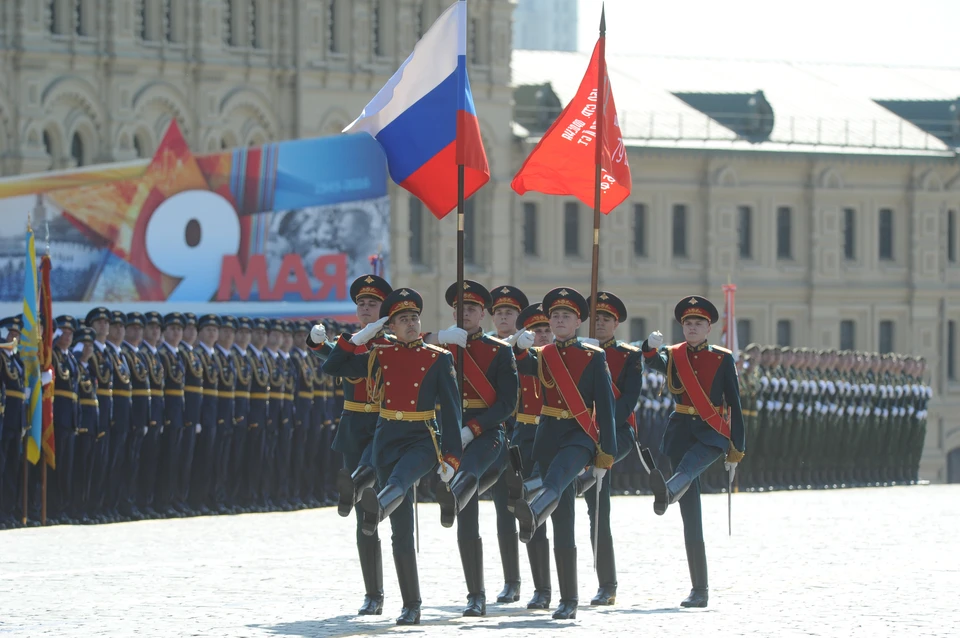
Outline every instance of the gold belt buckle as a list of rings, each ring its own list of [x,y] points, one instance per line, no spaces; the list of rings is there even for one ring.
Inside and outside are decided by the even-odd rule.
[[[404,415],[405,414],[401,411],[396,411],[395,416],[396,420],[402,420]]]
[[[535,424],[539,424],[540,422],[540,416],[538,415],[537,414],[534,418],[534,422]]]
[[[570,414],[568,410],[564,409],[560,411],[560,416],[562,419],[566,419],[570,417]]]
[[[364,412],[368,413],[371,412],[372,408],[372,405],[368,403],[364,405]]]

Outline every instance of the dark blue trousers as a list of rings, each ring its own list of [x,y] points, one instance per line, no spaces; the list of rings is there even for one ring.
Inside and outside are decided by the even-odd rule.
[[[431,441],[426,441],[408,449],[398,461],[377,468],[378,481],[382,489],[392,484],[398,487],[406,494],[403,501],[390,516],[392,532],[392,546],[395,554],[410,553],[415,552],[413,497],[412,488],[418,480],[437,467],[437,457]]]
[[[505,447],[504,442],[504,434],[501,428],[497,428],[484,432],[467,446],[463,453],[458,472],[472,474],[476,476],[478,480],[498,462]],[[458,529],[458,541],[467,541],[479,538],[479,494],[475,494],[457,515]]]
[[[590,450],[579,446],[566,446],[560,448],[547,464],[543,480],[544,488],[553,490],[560,495],[559,503],[551,516],[554,534],[554,545],[556,549],[571,549],[576,547],[574,524],[575,524],[575,489],[572,483],[586,465],[592,462],[593,455]]]

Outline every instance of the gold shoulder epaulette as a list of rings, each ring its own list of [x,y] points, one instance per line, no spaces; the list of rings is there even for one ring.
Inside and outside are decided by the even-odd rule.
[[[627,351],[632,352],[639,352],[640,348],[637,347],[625,342],[618,342],[618,346]]]
[[[714,345],[710,347],[713,348],[711,349],[727,354],[731,354],[732,356],[732,351],[728,349],[718,346]]]
[[[591,350],[597,352],[605,352],[602,348],[593,345],[582,341],[579,341],[580,345],[585,349]]]
[[[437,345],[425,343],[423,345],[424,348],[435,351],[441,353],[449,353],[449,351]]]

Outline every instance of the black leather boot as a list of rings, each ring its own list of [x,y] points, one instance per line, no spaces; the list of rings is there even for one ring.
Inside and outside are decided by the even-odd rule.
[[[657,515],[663,515],[667,509],[668,505],[676,503],[685,493],[692,483],[693,478],[687,474],[678,472],[665,482],[662,473],[658,470],[654,470],[651,474],[651,488],[655,497],[654,510]]]
[[[575,619],[578,606],[577,550],[576,548],[561,549],[557,548],[555,554],[561,598],[559,606],[552,617],[559,620]]]
[[[478,538],[471,540],[459,542],[460,555],[468,590],[467,605],[462,614],[465,617],[480,617],[486,615],[486,607],[483,571],[483,560],[482,539]]]
[[[607,606],[616,604],[617,582],[615,556],[611,538],[604,541],[598,542],[597,571],[599,586],[597,594],[591,601],[591,606]]]
[[[373,486],[376,480],[375,468],[367,466],[359,466],[352,474],[345,468],[340,469],[336,481],[339,496],[338,501],[338,512],[341,517],[346,517],[350,515],[355,505],[359,500],[360,496],[365,489]]]
[[[362,574],[366,593],[364,601],[358,612],[359,615],[381,615],[384,597],[383,590],[383,579],[381,546],[379,538],[375,539],[370,539],[364,536],[359,540],[358,547]]]
[[[396,621],[396,625],[420,625],[421,613],[421,599],[416,554],[412,553],[394,554],[394,559],[398,577],[398,582],[403,604],[401,614]]]
[[[692,586],[691,594],[681,603],[682,607],[705,608],[708,603],[708,583],[705,550],[703,541],[695,544],[686,546],[687,557]]]
[[[519,565],[519,544],[518,533],[507,535],[498,535],[500,554],[504,577],[504,586],[497,598],[497,603],[506,603],[517,602],[520,597],[520,587],[521,583]]]
[[[379,523],[391,514],[403,500],[404,494],[399,486],[389,485],[378,494],[370,487],[366,488],[361,495],[360,504],[363,511],[363,518],[361,526],[362,533],[371,537],[376,531]]]
[[[552,488],[543,488],[529,504],[526,500],[517,501],[515,512],[520,527],[519,536],[520,540],[525,543],[529,542],[538,528],[550,515],[557,507],[560,497]]]
[[[592,468],[588,468],[576,477],[574,482],[576,490],[577,497],[580,497],[597,483],[596,478],[593,473]]]
[[[552,591],[549,560],[550,556],[550,548],[549,539],[545,539],[530,542],[526,545],[535,591],[533,596],[527,605],[527,609],[549,609],[551,601]]]
[[[450,481],[449,485],[438,485],[436,497],[441,511],[441,525],[446,528],[452,527],[457,514],[476,493],[478,485],[477,476],[471,473],[459,473]]]
[[[496,484],[500,477],[502,466],[492,466],[487,472],[480,477],[477,494],[481,495],[485,493]]]

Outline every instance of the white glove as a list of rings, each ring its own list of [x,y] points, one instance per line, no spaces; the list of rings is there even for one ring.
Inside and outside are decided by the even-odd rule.
[[[387,321],[389,317],[384,317],[374,322],[370,323],[355,334],[350,338],[350,342],[355,345],[363,345],[372,338],[380,331],[382,327]]]
[[[597,347],[599,347],[599,340],[592,338],[588,337],[584,337],[579,340],[583,343],[584,343]]]
[[[29,404],[30,399],[32,395],[32,387],[30,386],[25,386],[24,389],[24,405]]]
[[[326,332],[325,328],[322,324],[318,324],[313,326],[310,332],[310,337],[312,342],[316,344],[320,344],[326,341]]]
[[[803,412],[804,411],[806,406],[805,405],[803,402],[799,402],[797,407],[799,412]]]
[[[195,432],[196,434],[200,434],[202,429],[202,427],[200,423],[197,423],[195,427]]]
[[[528,349],[534,344],[535,336],[533,332],[524,330],[517,333],[516,337],[516,347],[522,350]]]
[[[457,327],[455,324],[446,329],[438,331],[437,336],[438,343],[445,345],[451,344],[456,345],[462,348],[466,348],[468,334],[464,329]]]
[[[41,377],[41,385],[46,385],[52,382],[53,378],[53,374],[52,369],[42,370]]]
[[[645,409],[649,410],[653,408],[653,404],[652,400],[648,399],[646,399],[643,404]]]
[[[729,462],[725,461],[724,464],[725,470],[727,471],[728,475],[735,474],[736,469],[738,464],[737,462]]]
[[[455,472],[454,468],[449,464],[443,461],[438,468],[437,474],[440,476],[441,480],[445,483],[449,483],[454,476]]]
[[[148,432],[148,428],[147,426],[143,426],[142,431],[143,431],[143,435],[146,436]]]
[[[793,407],[792,403],[787,402],[787,403],[784,404],[784,407],[785,411],[789,412],[792,411]]]
[[[658,331],[653,331],[655,332],[650,333],[647,339],[647,344],[649,349],[653,350],[657,350],[663,343],[663,337],[662,333]]]
[[[768,377],[764,376],[765,377],[760,377],[760,384],[766,388],[770,383],[770,381]]]
[[[600,482],[608,471],[607,469],[594,466],[592,469],[593,476]]]
[[[462,448],[466,449],[467,445],[474,440],[475,436],[471,428],[467,427],[461,427],[461,438]]]

